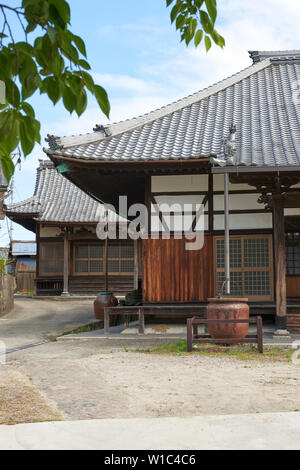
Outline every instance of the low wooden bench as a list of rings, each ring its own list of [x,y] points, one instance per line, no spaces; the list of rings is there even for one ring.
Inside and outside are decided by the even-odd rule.
[[[173,318],[182,316],[187,317],[191,317],[196,314],[201,315],[199,314],[205,315],[206,305],[202,304],[192,305],[194,304],[186,305],[159,304],[157,305],[129,306],[105,307],[104,312],[104,331],[105,335],[109,335],[110,331],[109,327],[110,323],[109,319],[111,315],[118,315],[133,316],[137,316],[139,320],[139,334],[145,334],[145,315],[160,315],[169,316]]]
[[[258,346],[259,353],[263,353],[263,324],[261,316],[257,316],[248,320],[230,319],[221,320],[200,318],[195,316],[187,320],[187,351],[192,352],[193,343],[201,343],[228,344],[251,343],[257,344]],[[249,334],[243,339],[230,338],[222,339],[216,339],[211,337],[207,335],[198,335],[198,325],[207,325],[210,323],[243,323],[256,324],[257,330],[257,335]]]

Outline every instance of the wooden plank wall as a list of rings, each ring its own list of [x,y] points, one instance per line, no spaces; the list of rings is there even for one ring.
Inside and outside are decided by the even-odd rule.
[[[16,275],[16,291],[19,292],[35,292],[35,280],[36,276],[35,272],[17,272]]]
[[[291,297],[295,298],[296,297],[300,297],[300,276],[294,276],[288,275],[287,277],[286,275],[287,291],[287,297]]]
[[[143,270],[144,274],[143,285],[143,294],[144,302],[153,303],[159,302],[164,303],[198,302],[204,301],[213,294],[213,241],[211,236],[206,235],[203,250],[187,251],[185,248],[186,239],[174,239],[173,236],[170,240],[152,239],[143,240]]]

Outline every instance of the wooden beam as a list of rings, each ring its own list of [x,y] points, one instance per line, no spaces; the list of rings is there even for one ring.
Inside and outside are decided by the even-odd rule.
[[[287,330],[287,316],[286,293],[286,271],[285,248],[285,236],[284,213],[284,201],[282,195],[273,195],[273,213],[274,235],[274,250],[276,294],[276,324],[278,330]]]
[[[70,296],[69,291],[69,244],[68,233],[67,228],[64,234],[64,268],[63,287],[63,291],[62,296]]]

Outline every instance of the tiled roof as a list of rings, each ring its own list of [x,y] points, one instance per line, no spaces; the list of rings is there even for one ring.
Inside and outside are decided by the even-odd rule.
[[[88,161],[115,161],[186,160],[210,157],[224,158],[222,139],[228,136],[232,124],[236,126],[236,141],[237,151],[233,164],[252,166],[287,166],[300,165],[300,96],[297,96],[297,82],[300,78],[300,51],[252,52],[252,57],[255,63],[246,69],[206,89],[153,112],[137,118],[111,125],[91,134],[61,138],[49,135],[49,148],[44,150],[51,157],[66,157]]]
[[[97,202],[60,174],[58,174],[52,162],[46,161],[40,161],[40,165],[37,171],[36,187],[33,197],[21,202],[5,206],[5,212],[22,215],[32,214],[32,217],[41,222],[69,222],[96,223],[105,220],[105,210],[102,204]],[[110,211],[109,220],[116,220],[116,215]]]

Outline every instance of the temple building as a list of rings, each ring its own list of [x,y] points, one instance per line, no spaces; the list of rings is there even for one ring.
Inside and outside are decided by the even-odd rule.
[[[144,304],[166,304],[205,303],[208,298],[221,293],[225,282],[228,293],[249,298],[252,313],[264,312],[273,315],[279,330],[284,331],[288,328],[300,324],[300,59],[300,51],[250,51],[252,65],[224,80],[192,95],[140,117],[107,126],[98,125],[91,134],[67,137],[49,136],[45,152],[62,174],[59,178],[73,183],[96,201],[108,203],[118,207],[119,196],[127,195],[128,205],[144,203],[150,214],[143,227],[142,258],[136,265],[139,269],[138,276],[142,279]],[[178,219],[175,208],[166,220],[162,204],[174,207],[192,203],[204,205],[204,243],[202,249],[186,250],[186,239],[177,237]],[[47,241],[56,237],[62,241],[62,231],[53,219],[49,219],[47,204],[43,201],[44,213],[39,216],[38,238],[40,246],[40,266],[49,271],[53,265],[52,256],[47,258]],[[74,207],[70,195],[65,193],[65,209],[73,229],[72,237],[79,237],[89,220],[79,221],[82,212],[71,222],[70,208]],[[76,274],[79,250],[72,239],[74,253],[72,273]],[[58,215],[65,212],[62,204],[58,204],[55,219],[60,222]],[[198,226],[197,214],[193,212],[192,232]],[[63,253],[61,244],[57,264],[61,270]],[[38,213],[36,195],[31,208]],[[171,237],[165,237],[166,226],[171,230]],[[132,272],[126,272],[126,279],[132,279]],[[39,268],[38,283],[44,274]],[[34,216],[28,223],[33,224]]]
[[[36,185],[33,197],[12,205],[5,206],[5,213],[10,219],[36,234],[37,251],[35,288],[37,295],[65,295],[74,294],[85,295],[96,294],[107,287],[117,293],[125,293],[133,290],[138,284],[138,279],[134,278],[136,258],[134,248],[134,242],[130,240],[111,241],[105,251],[105,242],[98,239],[96,232],[97,224],[105,219],[106,211],[103,206],[81,190],[57,172],[53,163],[49,161],[41,161],[37,172]],[[108,220],[118,222],[117,216],[113,213],[109,212]]]

